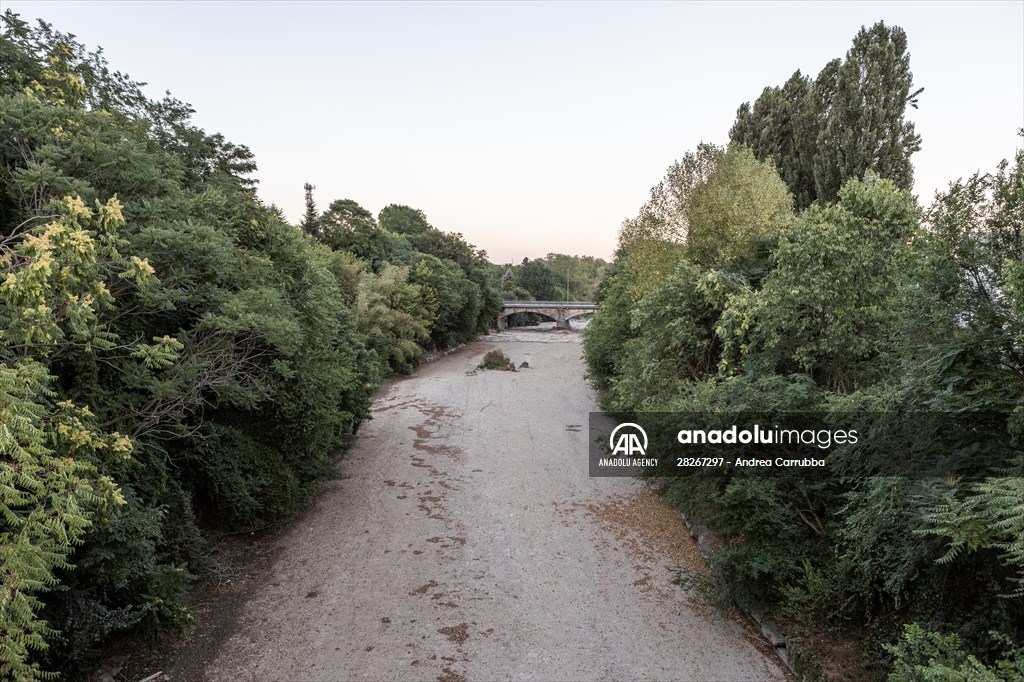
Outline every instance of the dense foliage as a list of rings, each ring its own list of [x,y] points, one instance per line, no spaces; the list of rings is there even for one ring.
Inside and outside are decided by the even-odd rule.
[[[1001,444],[1024,445],[1024,151],[992,172],[955,181],[924,210],[910,194],[910,154],[920,144],[902,113],[909,96],[910,74],[903,31],[878,25],[859,33],[845,63],[831,64],[814,84],[795,76],[782,90],[766,90],[753,109],[742,108],[728,150],[705,144],[672,166],[637,217],[623,223],[617,257],[601,287],[601,309],[584,334],[589,373],[607,410],[628,413],[654,412],[855,415],[939,414],[969,425],[976,462]],[[867,668],[896,680],[1024,680],[1024,459],[1006,460],[986,478],[931,480],[877,474],[879,463],[904,454],[907,443],[882,440],[840,452],[824,478],[674,475],[666,496],[696,522],[708,526],[722,541],[710,558],[720,588],[746,608],[770,610],[799,630],[855,632],[863,639]],[[914,457],[937,462],[963,446],[939,429],[912,443]],[[805,130],[799,107],[822,113],[813,101],[829,83],[829,114]],[[760,168],[750,154],[772,165]]]
[[[295,511],[333,470],[334,457],[368,414],[370,396],[384,374],[411,369],[425,351],[469,339],[492,321],[500,300],[482,251],[429,225],[422,213],[406,207],[388,206],[377,220],[352,201],[336,201],[318,216],[309,186],[301,231],[255,197],[250,150],[193,126],[189,106],[170,97],[153,102],[128,77],[110,70],[102,57],[43,23],[33,27],[7,12],[0,40],[0,614],[0,678],[29,679],[84,676],[112,634],[159,631],[190,620],[185,588],[206,566],[208,532],[262,528]]]
[[[550,252],[543,258],[533,260],[526,258],[518,265],[508,264],[494,267],[493,272],[502,291],[504,300],[591,301],[596,300],[598,288],[608,268],[608,264],[604,259],[587,256],[574,256]]]
[[[860,178],[869,169],[893,181],[902,189],[909,189],[913,180],[910,156],[921,148],[913,123],[904,119],[907,104],[917,108],[917,97],[923,89],[913,91],[906,34],[902,29],[881,23],[859,30],[844,60],[832,60],[813,80],[797,71],[782,87],[767,87],[752,106],[748,102],[740,106],[729,139],[749,146],[760,160],[771,160],[794,196],[797,208],[805,208],[815,201],[834,201],[842,185],[850,178]]]

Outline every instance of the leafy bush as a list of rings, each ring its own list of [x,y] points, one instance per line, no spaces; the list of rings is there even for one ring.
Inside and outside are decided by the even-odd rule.
[[[890,682],[1024,682],[1024,650],[1014,645],[1004,636],[994,634],[990,636],[1004,649],[1002,655],[989,665],[963,650],[960,639],[956,634],[945,635],[923,629],[916,623],[905,626],[901,640],[897,644],[884,646],[886,650],[895,657],[888,678]]]
[[[487,352],[478,366],[479,369],[492,370],[515,371],[515,365],[501,349],[494,349]]]

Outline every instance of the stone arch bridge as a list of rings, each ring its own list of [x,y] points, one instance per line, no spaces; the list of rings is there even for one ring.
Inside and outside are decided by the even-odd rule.
[[[504,301],[502,308],[497,317],[497,329],[502,330],[507,328],[507,316],[517,313],[528,312],[540,314],[553,319],[556,323],[556,328],[569,329],[571,318],[594,313],[599,309],[598,304],[590,302],[527,301]]]

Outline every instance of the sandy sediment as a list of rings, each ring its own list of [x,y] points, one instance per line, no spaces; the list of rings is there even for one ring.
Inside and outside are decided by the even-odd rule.
[[[712,680],[784,680],[776,661],[762,653],[743,626],[702,602],[697,595],[672,582],[681,571],[701,571],[692,543],[676,517],[636,480],[588,477],[586,450],[588,412],[596,409],[595,395],[586,382],[577,333],[515,330],[483,338],[391,385],[375,402],[372,416],[341,464],[341,477],[329,485],[312,510],[281,537],[267,580],[256,588],[201,676],[213,680]],[[518,366],[527,361],[529,368],[514,372],[476,370],[483,353],[500,346]]]

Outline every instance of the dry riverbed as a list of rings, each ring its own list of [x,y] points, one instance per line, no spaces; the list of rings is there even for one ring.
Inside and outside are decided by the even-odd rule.
[[[783,680],[784,672],[743,624],[704,604],[696,593],[672,582],[681,572],[699,573],[703,566],[676,513],[661,504],[654,493],[635,480],[588,478],[586,447],[588,413],[596,408],[594,393],[585,380],[578,333],[546,329],[511,330],[482,338],[390,385],[375,401],[373,415],[340,465],[341,477],[329,484],[312,509],[285,530],[247,546],[266,552],[233,580],[227,578],[200,610],[201,623],[166,672],[172,680],[610,680]],[[498,346],[523,370],[511,372],[476,370],[483,353]],[[234,588],[239,599],[224,598]]]

